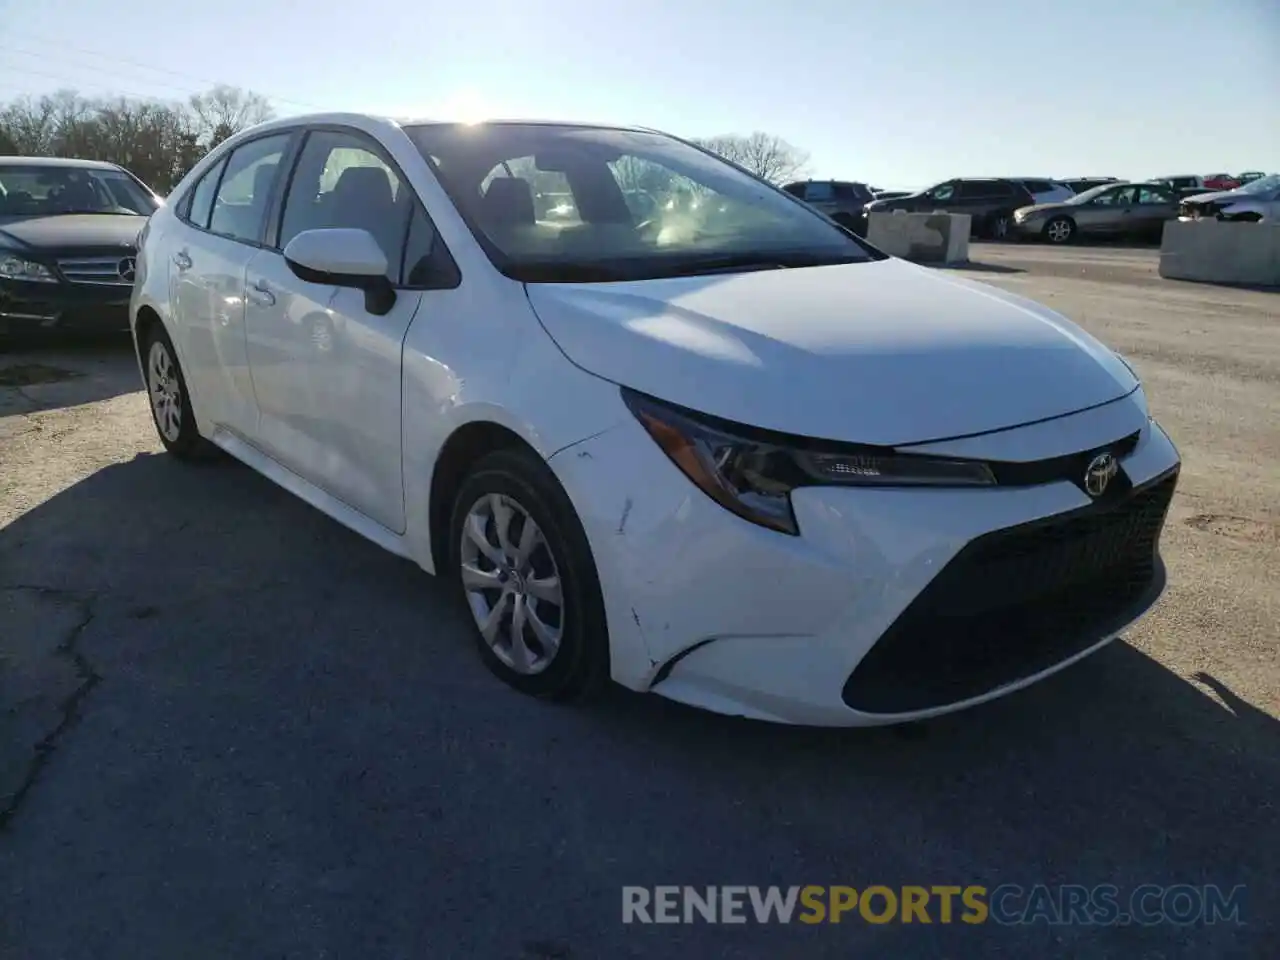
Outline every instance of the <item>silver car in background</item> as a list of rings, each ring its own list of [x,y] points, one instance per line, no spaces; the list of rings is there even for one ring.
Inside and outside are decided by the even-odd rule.
[[[1146,183],[1119,183],[1096,187],[1060,203],[1045,203],[1022,207],[1014,212],[1012,232],[1023,239],[1040,238],[1059,245],[1084,236],[1159,239],[1165,222],[1178,216],[1178,202],[1174,190],[1162,184]]]

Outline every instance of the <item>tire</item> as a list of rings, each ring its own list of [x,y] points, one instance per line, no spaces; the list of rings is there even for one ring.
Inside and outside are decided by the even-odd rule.
[[[199,434],[185,378],[171,340],[159,322],[152,324],[143,340],[141,353],[150,408],[160,441],[168,453],[180,459],[207,459],[210,452],[210,446]]]
[[[1003,241],[1009,238],[1012,219],[1009,213],[999,212],[989,218],[987,226],[987,232],[990,239],[997,241]]]
[[[1064,216],[1058,216],[1048,221],[1043,229],[1043,236],[1051,243],[1061,245],[1071,242],[1075,237],[1077,232],[1075,223],[1071,218]]]
[[[476,464],[461,485],[453,506],[450,524],[450,573],[457,578],[459,592],[476,625],[475,640],[483,662],[499,679],[520,692],[548,700],[569,701],[600,692],[609,677],[609,646],[601,589],[587,537],[566,493],[545,464],[535,455],[525,450],[505,449],[487,455]],[[541,537],[527,556],[520,558],[521,539],[531,519]],[[517,607],[522,615],[521,646],[513,642]],[[503,550],[497,528],[505,517],[508,551]],[[559,603],[553,600],[552,577],[559,586]],[[486,640],[485,621],[495,624]],[[545,637],[557,637],[557,644],[547,644]]]

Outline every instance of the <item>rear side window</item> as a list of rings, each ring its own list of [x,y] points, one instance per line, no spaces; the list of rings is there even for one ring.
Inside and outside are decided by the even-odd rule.
[[[960,183],[959,198],[965,200],[977,200],[990,199],[1000,195],[993,182],[970,182]]]
[[[223,158],[201,177],[191,192],[189,203],[185,218],[190,223],[201,228],[208,228],[218,182],[227,159]]]
[[[1052,192],[1058,187],[1049,181],[1039,180],[1026,180],[1021,183],[1027,190],[1033,193],[1047,193]]]
[[[856,183],[837,183],[835,187],[835,193],[838,200],[864,203],[872,199],[869,191],[864,185]]]
[[[209,230],[235,239],[256,243],[260,239],[273,186],[279,171],[280,163],[292,135],[286,133],[255,140],[236,148],[227,160],[225,173],[219,186],[209,222]]]

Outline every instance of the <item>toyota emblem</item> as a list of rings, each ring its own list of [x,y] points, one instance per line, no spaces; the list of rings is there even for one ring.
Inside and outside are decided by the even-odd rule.
[[[136,257],[130,256],[121,259],[117,266],[118,275],[122,281],[129,283],[134,281],[136,273]]]
[[[1105,492],[1110,482],[1115,476],[1119,469],[1118,462],[1112,454],[1104,452],[1094,457],[1089,463],[1084,476],[1084,487],[1087,494],[1094,499],[1101,497]]]

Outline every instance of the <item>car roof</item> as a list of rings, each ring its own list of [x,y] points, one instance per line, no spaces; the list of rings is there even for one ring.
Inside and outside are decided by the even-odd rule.
[[[80,168],[114,170],[122,169],[116,164],[103,161],[68,158],[10,156],[0,156],[0,165],[59,168]]]

